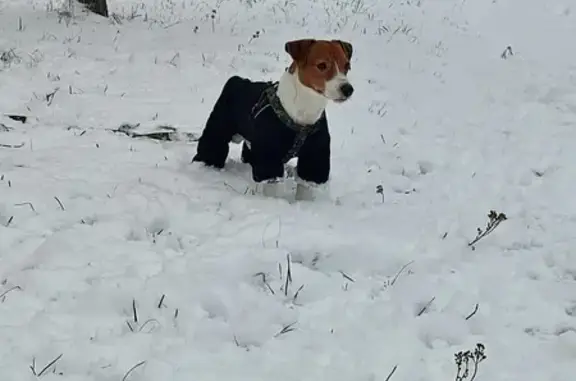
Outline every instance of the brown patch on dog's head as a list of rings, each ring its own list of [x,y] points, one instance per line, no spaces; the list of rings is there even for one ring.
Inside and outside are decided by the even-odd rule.
[[[319,93],[323,94],[329,98],[336,100],[343,100],[348,98],[351,94],[353,89],[346,79],[346,75],[350,69],[350,60],[353,53],[353,46],[348,42],[337,40],[324,40],[302,39],[288,42],[285,45],[285,50],[292,57],[293,61],[288,71],[293,74],[298,68],[298,76],[301,83]],[[341,97],[334,94],[327,94],[327,91],[335,94],[334,86],[338,87]]]

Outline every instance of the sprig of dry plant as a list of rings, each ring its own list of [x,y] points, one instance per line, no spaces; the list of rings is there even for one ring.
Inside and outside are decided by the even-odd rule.
[[[473,240],[467,244],[474,250],[475,249],[474,245],[479,241],[484,238],[495,230],[503,220],[504,222],[507,218],[504,213],[498,213],[492,209],[488,214],[489,221],[488,221],[485,229],[477,228],[477,235],[474,240]]]
[[[455,363],[457,367],[457,373],[454,381],[474,381],[478,373],[479,364],[488,357],[485,354],[485,347],[482,343],[478,343],[473,351],[458,352],[454,355],[455,357]]]

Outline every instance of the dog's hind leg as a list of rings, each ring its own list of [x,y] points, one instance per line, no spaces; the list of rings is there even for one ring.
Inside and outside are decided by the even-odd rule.
[[[226,82],[226,83],[208,118],[206,125],[198,142],[197,152],[192,161],[202,162],[207,165],[219,168],[223,168],[229,152],[229,145],[237,131],[237,123],[234,117],[234,101],[233,97],[236,92],[237,80],[234,76]]]

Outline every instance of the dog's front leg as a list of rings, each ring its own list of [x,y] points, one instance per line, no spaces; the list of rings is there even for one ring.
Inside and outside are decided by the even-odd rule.
[[[263,138],[267,137],[263,134],[258,136],[252,144],[249,156],[252,169],[252,179],[254,183],[255,194],[261,194],[267,197],[278,197],[282,196],[284,172],[284,165],[282,159],[273,145],[271,145]]]

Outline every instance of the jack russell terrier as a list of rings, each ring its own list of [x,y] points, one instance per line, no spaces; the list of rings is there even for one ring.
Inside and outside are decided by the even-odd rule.
[[[197,153],[192,160],[212,167],[223,168],[228,155],[230,142],[243,143],[241,158],[243,162],[251,165],[253,179],[257,186],[262,184],[262,192],[265,196],[278,197],[278,183],[284,176],[285,164],[292,158],[297,158],[296,175],[296,200],[313,200],[315,188],[328,182],[330,173],[330,137],[325,109],[329,100],[340,103],[350,98],[354,90],[347,78],[353,51],[351,43],[338,40],[325,40],[303,39],[285,43],[285,51],[294,59],[278,82],[253,81],[235,75],[227,80],[210,114],[197,146]]]

